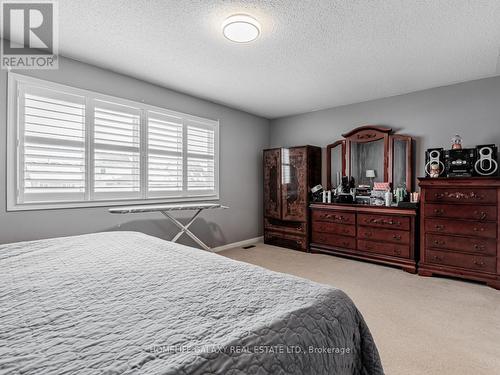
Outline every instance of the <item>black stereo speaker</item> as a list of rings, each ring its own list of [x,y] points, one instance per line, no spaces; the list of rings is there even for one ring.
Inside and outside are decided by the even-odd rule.
[[[427,149],[425,155],[425,172],[426,176],[430,176],[431,166],[431,165],[436,164],[440,165],[439,166],[439,173],[440,177],[445,171],[444,158],[444,149],[442,148],[434,148],[430,149]]]
[[[476,175],[481,176],[491,176],[498,175],[498,153],[497,146],[493,144],[488,145],[482,145],[476,146],[476,160],[474,164],[474,171]]]
[[[445,165],[446,173],[447,177],[469,177],[473,175],[474,170],[474,166],[476,159],[476,149],[473,148],[469,149],[456,149],[446,150],[444,155],[445,161]]]

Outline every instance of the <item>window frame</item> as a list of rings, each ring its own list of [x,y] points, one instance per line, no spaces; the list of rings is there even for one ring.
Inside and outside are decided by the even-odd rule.
[[[43,210],[56,209],[114,206],[140,204],[177,203],[181,202],[214,201],[219,200],[220,141],[220,121],[188,114],[156,106],[80,88],[70,86],[15,73],[8,72],[7,109],[7,170],[6,177],[7,211]],[[79,95],[85,97],[86,107],[85,111],[86,143],[85,147],[87,176],[92,176],[90,179],[86,178],[85,200],[62,201],[56,202],[18,202],[18,190],[20,186],[20,170],[22,159],[19,146],[19,115],[18,111],[19,91],[19,84],[25,84],[39,87],[50,90],[61,91],[70,95]],[[191,121],[205,124],[214,128],[214,146],[215,182],[214,191],[189,191],[184,183],[181,193],[171,192],[160,197],[155,196],[148,198],[147,162],[148,158],[147,137],[148,115],[149,111],[182,118],[183,128],[183,143],[187,144],[186,135],[187,123]],[[94,178],[93,161],[93,145],[92,141],[94,118],[88,114],[93,114],[95,107],[91,104],[94,100],[98,100],[140,109],[141,114],[140,119],[140,166],[141,170],[140,189],[141,198],[111,198],[95,200],[90,200]],[[187,164],[187,153],[183,153],[183,169],[187,170],[184,160]],[[187,182],[187,175],[183,175],[183,181]]]

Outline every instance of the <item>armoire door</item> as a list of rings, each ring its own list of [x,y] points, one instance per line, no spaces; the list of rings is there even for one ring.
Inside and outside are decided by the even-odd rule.
[[[306,221],[308,197],[307,186],[307,147],[301,147],[299,148],[294,148],[282,149],[281,161],[282,169],[281,173],[282,177],[282,220]]]
[[[281,219],[281,174],[281,149],[272,149],[270,150],[264,150],[264,216],[270,218]]]

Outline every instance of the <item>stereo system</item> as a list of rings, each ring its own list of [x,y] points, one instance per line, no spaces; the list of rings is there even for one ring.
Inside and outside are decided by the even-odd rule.
[[[498,150],[496,145],[492,144],[488,145],[480,145],[475,148],[443,150],[442,148],[436,148],[428,149],[425,154],[425,170],[426,176],[453,177],[490,176],[497,176],[499,171]]]
[[[474,165],[476,158],[476,149],[470,148],[472,149],[456,149],[446,150],[444,155],[445,163],[446,177],[472,177],[474,170]]]
[[[480,176],[489,176],[498,174],[498,153],[497,146],[492,144],[493,145],[481,145],[476,147],[477,153],[476,160],[474,166],[475,173]]]
[[[442,176],[445,171],[444,158],[444,148],[434,148],[432,149],[428,149],[425,154],[425,170],[426,176],[432,175],[431,166],[436,165],[437,167],[437,175]]]

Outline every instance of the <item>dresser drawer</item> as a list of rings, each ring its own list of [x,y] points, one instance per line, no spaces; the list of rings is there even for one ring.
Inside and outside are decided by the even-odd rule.
[[[491,255],[495,256],[497,252],[497,247],[496,240],[492,239],[471,238],[463,237],[458,237],[442,235],[427,234],[425,240],[426,248],[434,248],[468,252],[486,255]]]
[[[490,206],[468,205],[460,206],[458,210],[456,205],[446,204],[426,204],[424,210],[424,215],[427,217],[442,217],[462,219],[469,219],[483,221],[497,221],[497,206]]]
[[[356,236],[356,227],[353,225],[349,225],[317,221],[312,223],[312,231],[319,232],[335,234],[343,235],[348,236]]]
[[[302,222],[292,221],[285,221],[276,219],[268,218],[264,218],[264,228],[268,230],[277,231],[289,232],[293,234],[306,235],[307,233],[307,228],[306,223]]]
[[[468,236],[473,236],[496,239],[497,233],[497,224],[484,222],[462,221],[442,219],[425,219],[425,231],[433,233],[450,234]]]
[[[358,250],[363,251],[380,254],[400,257],[405,258],[409,258],[410,254],[410,249],[408,245],[400,245],[396,244],[384,243],[362,240],[358,240]]]
[[[437,264],[457,267],[461,268],[494,273],[496,272],[496,257],[465,254],[433,250],[426,250],[425,256],[426,258],[426,262]]]
[[[354,249],[356,248],[356,241],[354,237],[341,236],[339,235],[323,233],[312,231],[312,242],[314,243],[343,248]]]
[[[406,244],[410,244],[410,232],[406,231],[377,228],[362,226],[358,226],[358,238],[360,239],[381,241],[385,241],[393,243]]]
[[[425,200],[428,202],[439,202],[462,203],[484,203],[495,204],[497,201],[497,194],[496,189],[479,189],[467,188],[450,188],[446,189],[425,189]]]
[[[410,218],[397,216],[382,215],[358,214],[358,223],[359,225],[375,227],[380,228],[389,228],[403,230],[409,231],[410,227]]]
[[[331,210],[312,210],[312,221],[322,221],[343,224],[347,224],[354,225],[356,222],[355,214],[353,213],[339,211]]]
[[[264,243],[278,246],[297,250],[306,251],[307,249],[307,244],[306,237],[304,237],[288,234],[269,231],[266,230],[264,233]]]

